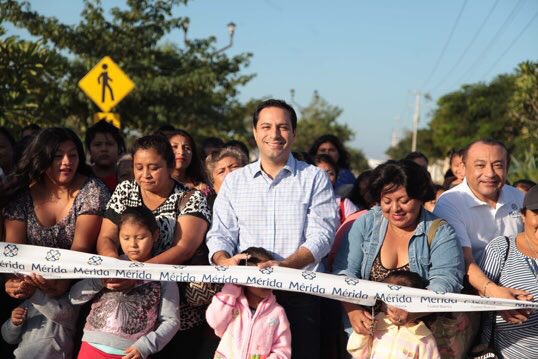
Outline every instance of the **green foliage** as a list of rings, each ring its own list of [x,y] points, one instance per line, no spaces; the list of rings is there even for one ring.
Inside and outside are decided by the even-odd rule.
[[[347,125],[338,123],[337,120],[342,113],[342,109],[336,106],[331,105],[324,99],[315,94],[312,99],[309,105],[301,110],[297,128],[297,135],[294,145],[294,150],[299,151],[308,151],[310,147],[317,138],[325,134],[332,134],[339,138],[346,147],[350,155],[351,169],[360,172],[369,168],[366,158],[361,150],[352,148],[345,143],[353,139],[354,133]]]
[[[443,158],[452,149],[462,148],[474,140],[481,138],[492,138],[502,141],[511,150],[518,173],[522,173],[524,166],[529,166],[532,176],[532,167],[534,156],[534,145],[538,139],[538,62],[524,62],[518,66],[514,74],[501,74],[489,83],[480,83],[464,85],[457,91],[444,95],[439,99],[431,121],[426,129],[419,130],[418,137],[418,150],[423,152],[430,158]],[[386,152],[391,158],[400,158],[411,149],[411,136],[409,132],[397,145]]]
[[[417,150],[425,154],[430,159],[440,158],[443,157],[443,153],[437,148],[435,146],[433,142],[433,136],[431,128],[426,128],[417,130]],[[404,158],[407,154],[411,152],[412,144],[412,131],[407,131],[402,139],[396,145],[391,147],[385,152],[390,159],[396,160]]]
[[[22,41],[13,36],[1,39],[0,44],[0,125],[16,129],[34,122],[38,117],[45,124],[51,124],[66,115],[58,105],[61,97],[57,84],[61,79],[65,62],[61,56],[54,52],[46,49],[41,42]]]
[[[31,10],[28,4],[9,0],[0,4],[0,16],[17,26],[24,28],[38,39],[39,49],[56,60],[60,67],[50,74],[50,80],[46,83],[31,83],[24,90],[28,92],[34,89],[58,96],[58,103],[40,102],[40,113],[30,116],[34,122],[42,123],[45,118],[55,118],[55,124],[79,123],[82,128],[88,126],[92,114],[98,110],[77,87],[78,81],[105,55],[111,56],[136,84],[135,90],[120,103],[114,111],[121,114],[123,127],[147,133],[164,124],[171,124],[189,131],[196,137],[215,135],[226,137],[247,137],[248,129],[243,127],[243,119],[237,115],[244,112],[243,106],[237,101],[238,88],[248,82],[253,76],[240,74],[244,67],[248,65],[251,54],[245,54],[229,57],[216,51],[214,38],[189,40],[185,46],[164,42],[164,36],[179,28],[185,19],[172,16],[172,8],[187,4],[186,0],[165,1],[161,0],[127,0],[127,9],[111,8],[110,16],[106,16],[99,0],[85,0],[80,22],[75,25],[64,25],[55,18],[45,17]],[[30,72],[24,68],[11,72],[16,79],[7,85],[9,91],[20,78],[28,77]],[[17,118],[11,109],[2,105],[2,118]],[[42,60],[40,64],[49,71],[48,64]],[[6,44],[6,38],[0,42]]]
[[[522,179],[528,179],[538,183],[538,158],[536,155],[536,148],[534,144],[531,144],[527,150],[523,154],[522,158],[511,157],[511,162],[509,170],[509,180],[512,182]]]
[[[526,153],[531,145],[532,146],[538,141],[538,63],[524,62],[519,65],[516,72],[515,89],[513,94],[509,102],[509,113],[515,127],[519,128],[519,132],[520,136],[515,144],[517,153]]]
[[[500,140],[509,145],[513,142],[516,133],[508,115],[508,101],[514,90],[514,75],[500,75],[489,84],[482,83],[465,85],[459,90],[441,97],[438,101],[438,107],[434,112],[430,127],[432,129],[433,143],[440,153],[445,154],[453,148],[462,148],[470,142],[479,138],[490,137]]]

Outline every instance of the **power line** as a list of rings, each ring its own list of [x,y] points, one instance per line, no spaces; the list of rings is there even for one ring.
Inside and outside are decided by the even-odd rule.
[[[464,0],[461,8],[455,21],[450,33],[438,58],[432,70],[427,78],[424,82],[421,88],[424,88],[425,86],[430,80],[435,73],[440,63],[449,44],[457,26],[465,8],[468,0]]]
[[[525,32],[532,23],[538,16],[538,12],[535,13],[535,14],[523,28],[513,41],[511,43],[508,47],[494,63],[484,75],[482,78],[486,78],[489,74],[498,64],[501,60],[511,49],[520,38]]]
[[[450,76],[459,65],[465,56],[476,40],[491,16],[493,12],[497,6],[500,0],[496,0],[487,15],[482,22],[478,29],[469,43],[456,62],[443,78],[436,86],[430,90],[433,91],[440,87]]]
[[[519,0],[514,7],[501,26],[497,31],[494,36],[483,51],[477,58],[470,68],[460,77],[457,83],[460,83],[471,74],[474,70],[484,59],[485,54],[487,53],[496,42],[498,38],[504,31],[511,22],[516,14],[520,10],[524,0]]]

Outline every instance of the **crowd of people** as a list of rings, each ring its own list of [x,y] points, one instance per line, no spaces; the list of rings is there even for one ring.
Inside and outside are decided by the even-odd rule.
[[[482,296],[531,301],[538,297],[538,186],[526,178],[511,186],[507,182],[509,152],[502,142],[481,138],[450,154],[450,167],[443,184],[434,184],[427,170],[428,158],[416,151],[399,160],[391,160],[356,176],[350,170],[349,154],[338,138],[328,133],[315,140],[308,152],[291,152],[297,132],[297,115],[285,101],[269,99],[259,104],[252,117],[252,132],[256,144],[254,161],[247,146],[240,141],[206,138],[199,146],[188,132],[168,125],[135,140],[128,150],[120,130],[103,120],[87,130],[84,141],[68,128],[40,128],[34,124],[22,130],[18,142],[6,128],[0,128],[0,235],[4,242],[60,248],[112,257],[127,261],[181,265],[254,265],[260,267],[283,266],[441,292],[477,294]],[[384,302],[369,307],[317,297],[309,294],[227,284],[161,282],[121,279],[50,280],[34,273],[27,275],[3,275],[1,353],[12,353],[15,358],[223,358],[252,359],[275,358],[464,358],[491,350],[507,358],[538,358],[538,315],[525,309],[491,313],[410,313]]]

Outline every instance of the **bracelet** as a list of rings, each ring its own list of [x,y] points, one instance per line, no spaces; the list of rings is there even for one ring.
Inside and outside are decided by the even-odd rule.
[[[486,294],[487,286],[493,282],[488,280],[484,285],[482,289],[482,293],[484,297],[489,297]]]

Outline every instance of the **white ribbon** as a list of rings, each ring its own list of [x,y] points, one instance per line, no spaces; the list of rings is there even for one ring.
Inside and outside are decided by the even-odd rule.
[[[0,243],[0,272],[25,275],[37,273],[48,279],[115,278],[164,281],[228,283],[305,293],[358,304],[372,306],[378,300],[411,312],[491,311],[528,308],[538,310],[538,303],[500,299],[450,293],[442,293],[369,281],[360,279],[281,267],[270,267],[262,269],[251,266],[195,266],[167,265],[133,262],[68,250],[29,245]]]

